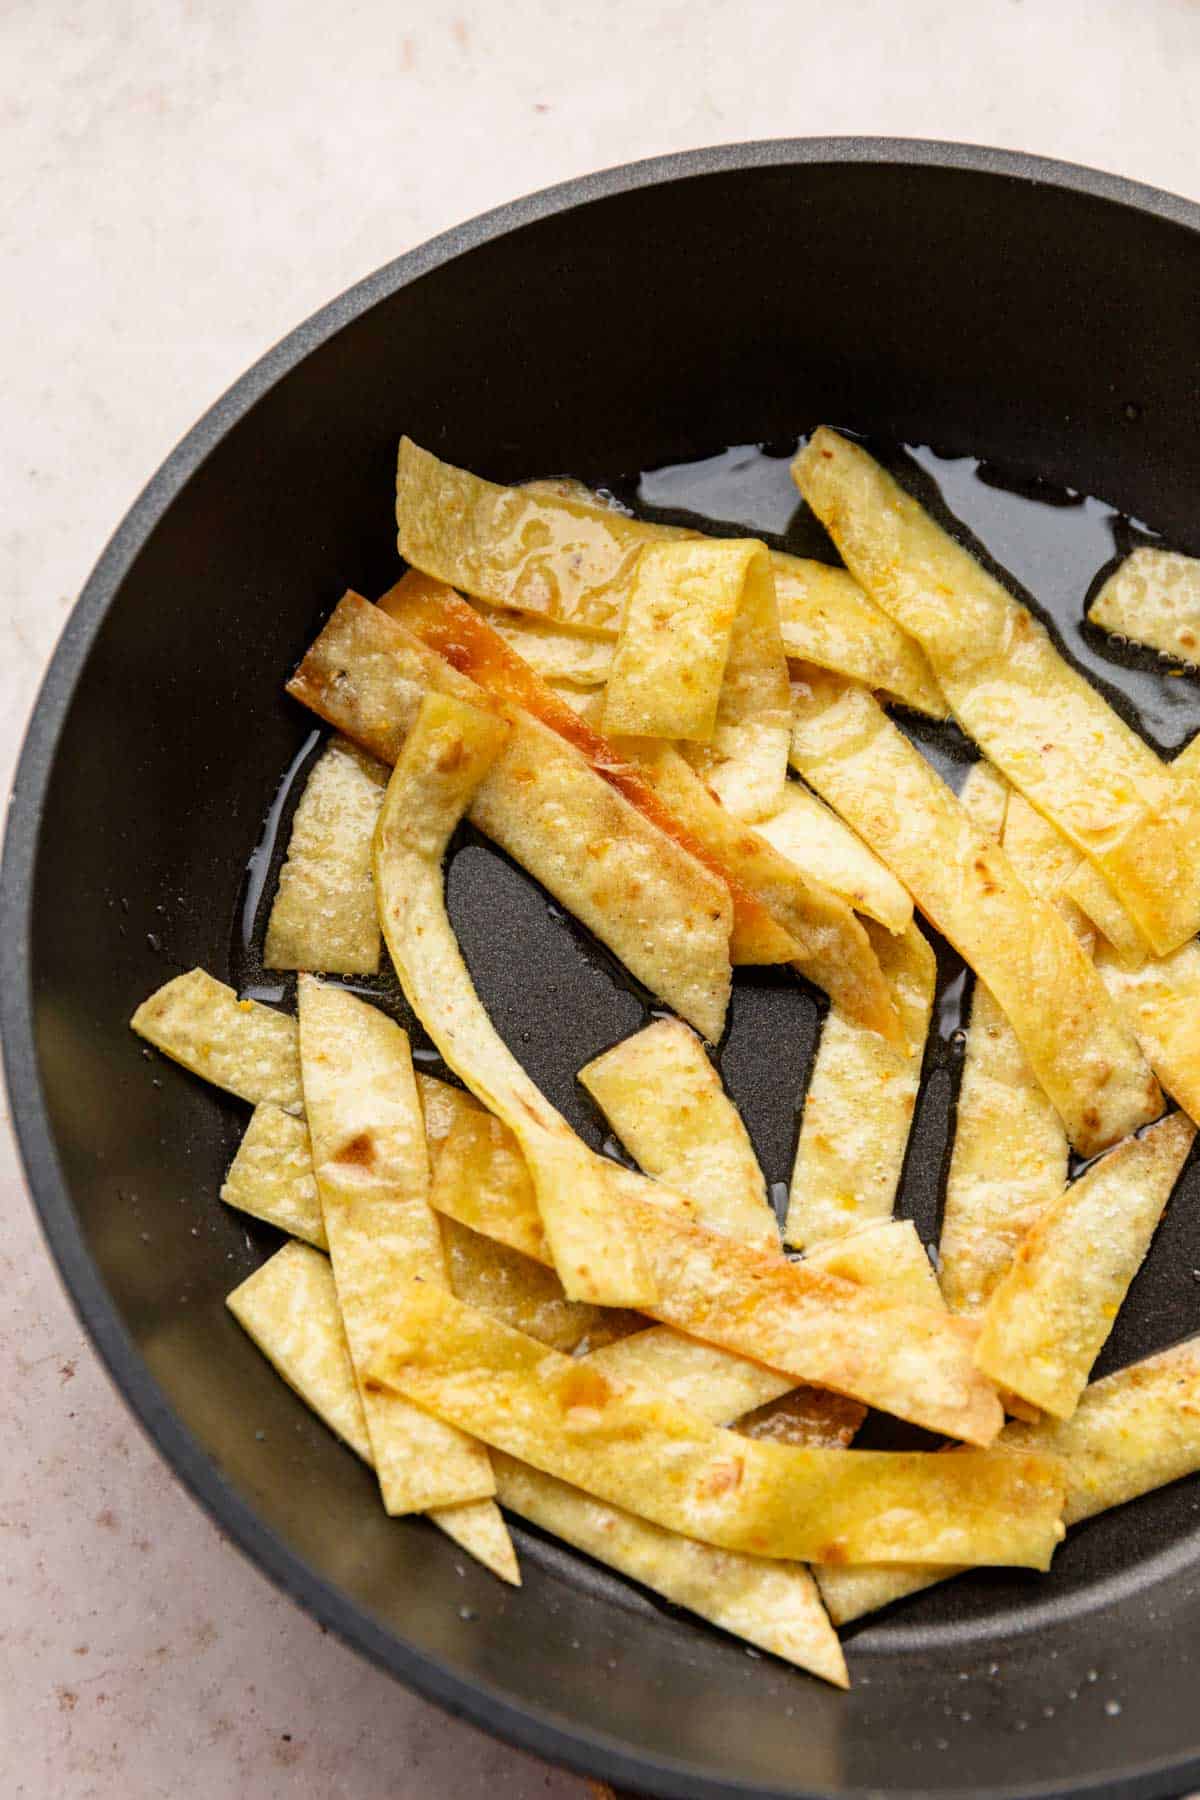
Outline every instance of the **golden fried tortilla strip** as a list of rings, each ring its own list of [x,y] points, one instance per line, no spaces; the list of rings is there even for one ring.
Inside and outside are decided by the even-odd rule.
[[[767,1197],[765,1181],[746,1128],[697,1036],[678,1020],[659,1019],[598,1057],[579,1071],[578,1080],[599,1106],[618,1137],[647,1174],[688,1195],[697,1203],[697,1215],[707,1226],[763,1248],[778,1248],[778,1227]]]
[[[822,884],[853,908],[897,934],[904,932],[913,919],[913,903],[907,891],[853,831],[800,781],[788,781],[781,807],[755,824],[754,831],[811,881]]]
[[[303,1109],[294,1019],[256,1001],[238,998],[234,990],[197,968],[168,981],[138,1007],[130,1021],[131,1028],[164,1054],[196,1075],[254,1104],[268,1103],[294,1115]]]
[[[821,427],[793,467],[798,486],[831,535],[851,571],[882,610],[921,644],[959,722],[1003,773],[1099,869],[1156,952],[1166,955],[1200,928],[1200,875],[1194,854],[1200,793],[1188,798],[1143,740],[1117,715],[1094,687],[1065,661],[1045,628],[859,446]]]
[[[832,1007],[824,1021],[805,1101],[793,1170],[784,1235],[788,1244],[802,1249],[845,1234],[892,1211],[904,1161],[916,1101],[935,986],[936,962],[932,949],[915,924],[896,937],[877,925],[866,927],[899,1007],[908,1047],[899,1048],[846,1019]]]
[[[1095,962],[1107,989],[1137,1037],[1146,1056],[1166,1091],[1194,1121],[1200,1121],[1200,943],[1192,940],[1164,958],[1150,958],[1134,969],[1116,952],[1101,944],[1095,951]]]
[[[267,969],[295,969],[340,974],[376,974],[379,967],[380,935],[370,868],[371,841],[387,778],[387,767],[345,739],[333,739],[314,766],[295,813],[289,844],[268,923],[263,962]]]
[[[396,1392],[524,1462],[664,1527],[731,1550],[789,1560],[837,1561],[983,1561],[1045,1567],[1060,1537],[1061,1477],[1051,1458],[965,1451],[956,1456],[800,1449],[725,1433],[669,1396],[614,1378],[589,1359],[566,1358],[428,1285],[413,1294],[367,1380]]]
[[[1040,1217],[1019,1246],[1012,1264],[995,1288],[983,1317],[976,1352],[976,1363],[1000,1385],[1058,1418],[1070,1418],[1149,1244],[1195,1138],[1196,1128],[1182,1113],[1172,1113],[1140,1137],[1127,1140],[1090,1167]]]
[[[986,983],[1014,1029],[1033,1070],[1058,1111],[1074,1146],[1090,1155],[1152,1119],[1161,1111],[1161,1093],[1129,1028],[1122,1021],[1090,961],[1056,908],[1027,890],[1001,849],[975,824],[940,777],[866,693],[812,670],[795,689],[794,758],[809,781],[865,839],[908,887],[918,906]]]
[[[319,1196],[316,1187],[308,1128],[305,1121],[265,1102],[255,1109],[219,1194],[223,1202],[324,1250],[328,1248]]]
[[[1060,1458],[1066,1471],[1065,1524],[1073,1525],[1200,1469],[1200,1339],[1193,1338],[1088,1385],[1069,1421],[1045,1417],[1032,1424],[1010,1421],[995,1448],[1041,1449]],[[834,1623],[841,1625],[949,1577],[947,1570],[863,1566],[819,1571],[818,1582]]]
[[[778,552],[772,558],[784,650],[788,657],[829,669],[934,718],[946,718],[950,710],[921,647],[872,602],[847,570]]]
[[[711,743],[716,729],[718,708],[733,631],[750,562],[765,553],[751,540],[685,541],[648,545],[641,552],[625,599],[618,636],[604,696],[603,725],[604,732]]]
[[[1091,624],[1136,644],[1147,645],[1190,665],[1200,664],[1200,559],[1146,545],[1136,548],[1104,583],[1088,608],[1087,617]]]

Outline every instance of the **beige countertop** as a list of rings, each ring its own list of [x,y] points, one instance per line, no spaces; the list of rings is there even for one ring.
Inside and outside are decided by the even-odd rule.
[[[1197,0],[789,0],[609,0],[290,0],[109,0],[89,7],[42,0],[1,8],[0,351],[9,441],[0,474],[0,752],[6,776],[46,658],[92,562],[137,490],[199,413],[269,344],[356,278],[447,225],[541,185],[629,158],[746,137],[857,132],[959,138],[1067,157],[1200,195],[1200,140],[1193,127],[1200,30]],[[6,1796],[328,1800],[584,1800],[587,1787],[448,1720],[325,1635],[224,1543],[144,1442],[83,1339],[43,1251],[6,1132],[0,1148],[3,1408],[0,1415],[0,1786]]]

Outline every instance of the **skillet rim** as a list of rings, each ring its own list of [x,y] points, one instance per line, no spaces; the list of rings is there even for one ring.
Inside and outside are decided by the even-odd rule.
[[[528,1752],[592,1777],[671,1800],[793,1800],[800,1791],[732,1783],[677,1762],[630,1752],[615,1738],[563,1724],[547,1711],[524,1705],[401,1639],[318,1574],[257,1516],[178,1418],[124,1326],[83,1238],[54,1146],[37,1063],[30,961],[34,880],[44,799],[62,727],[97,633],[133,562],[184,486],[237,421],[308,354],[381,301],[459,256],[528,224],[610,197],[706,175],[778,167],[861,164],[994,174],[1104,200],[1200,233],[1200,206],[1178,195],[1086,166],[1002,149],[936,140],[847,136],[764,140],[719,145],[637,161],[568,180],[499,206],[449,229],[379,268],[302,322],[272,347],[204,413],[153,475],[109,539],[68,619],[32,707],[10,796],[0,880],[0,1036],[15,1139],[40,1227],[69,1299],[110,1378],[159,1453],[227,1539],[277,1586],[348,1644],[441,1708]],[[938,1790],[942,1800],[1014,1800],[1161,1795],[1200,1787],[1200,1745],[1193,1755],[1122,1767],[1097,1780]],[[805,1789],[813,1800],[845,1800],[860,1789]],[[891,1789],[887,1800],[918,1800],[919,1790]]]

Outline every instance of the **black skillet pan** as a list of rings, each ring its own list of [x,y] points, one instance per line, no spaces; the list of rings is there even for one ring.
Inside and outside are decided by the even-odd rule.
[[[640,1792],[667,1795],[1178,1793],[1200,1782],[1200,1484],[1185,1482],[1074,1532],[1050,1578],[986,1575],[950,1584],[857,1629],[848,1645],[855,1689],[840,1695],[652,1601],[565,1551],[521,1532],[525,1587],[503,1591],[422,1521],[387,1522],[370,1478],[283,1387],[222,1308],[225,1294],[272,1246],[214,1199],[245,1112],[142,1050],[124,1022],[149,989],[192,963],[251,981],[259,862],[245,875],[281,777],[311,730],[280,684],[344,586],[378,593],[396,574],[390,493],[399,432],[500,480],[562,471],[600,482],[758,442],[777,457],[819,419],[938,452],[901,465],[918,484],[940,478],[948,505],[1059,618],[1065,640],[1169,752],[1200,723],[1195,687],[1079,632],[1087,584],[1134,530],[1107,508],[1200,553],[1200,208],[1108,177],[1007,154],[941,145],[846,140],[737,146],[619,170],[532,197],[453,232],[376,274],[289,337],[199,423],[118,528],[67,628],[28,732],[4,861],[0,993],[8,1080],[28,1176],[54,1256],[100,1353],[160,1449],[231,1538],[318,1617],[425,1695],[524,1746]],[[464,839],[449,874],[452,910],[485,1001],[535,1076],[595,1143],[600,1129],[572,1081],[582,1061],[641,1022],[644,998],[500,856]],[[819,1010],[796,982],[742,977],[723,1065],[774,1181],[784,1178]],[[1200,1328],[1198,1190],[1181,1188],[1107,1355],[1111,1366]],[[758,471],[774,499],[684,473],[633,491],[816,548],[780,498],[781,461]],[[955,1073],[953,1037],[935,1049],[902,1202],[932,1237]],[[965,748],[947,735],[929,748],[952,770]],[[961,986],[947,961],[944,998],[951,1027]]]

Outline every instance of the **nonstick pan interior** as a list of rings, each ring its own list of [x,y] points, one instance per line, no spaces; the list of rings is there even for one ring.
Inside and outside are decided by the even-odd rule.
[[[1068,627],[1084,608],[1079,539],[1034,552],[1032,514],[973,506],[954,469],[1010,495],[1041,479],[1033,504],[1069,508],[1080,492],[1199,553],[1197,413],[1200,249],[1195,208],[1080,171],[945,146],[798,143],[711,152],[605,176],[517,204],[393,265],[295,334],[200,424],[130,515],[96,571],[47,680],[22,766],[3,868],[3,1016],[13,1109],[35,1198],[69,1286],[114,1374],[174,1465],[242,1547],[316,1613],[402,1677],[489,1728],[642,1792],[683,1795],[887,1792],[1184,1791],[1200,1767],[1192,1660],[1200,1631],[1200,1490],[1186,1482],[1073,1533],[1050,1579],[994,1575],[949,1585],[856,1630],[847,1647],[856,1687],[842,1696],[655,1603],[560,1548],[523,1534],[524,1588],[503,1591],[425,1524],[385,1519],[369,1478],[284,1389],[223,1309],[224,1295],[273,1242],[215,1200],[245,1112],[144,1052],[124,1022],[149,989],[191,963],[253,980],[253,947],[242,944],[246,862],[312,723],[281,695],[282,680],[345,585],[377,593],[396,573],[390,494],[399,431],[497,480],[564,471],[601,482],[750,443],[780,450],[822,418],[889,443],[933,447],[916,476],[941,478],[949,504]],[[572,923],[553,916],[528,879],[479,841],[462,839],[449,874],[451,907],[482,995],[534,1076],[596,1142],[599,1129],[571,1078],[586,1057],[640,1023],[643,1003]],[[776,1179],[786,1176],[796,1105],[819,1019],[811,996],[777,976],[742,979],[723,1065]],[[1200,1328],[1200,1233],[1192,1184],[1180,1192],[1111,1351],[1114,1364]],[[1147,707],[1155,670],[1092,645],[1109,682],[1168,750],[1200,722],[1190,679],[1175,710]],[[906,1175],[905,1205],[934,1226],[954,1063],[948,1051]]]

